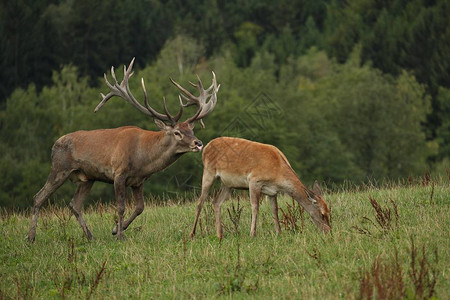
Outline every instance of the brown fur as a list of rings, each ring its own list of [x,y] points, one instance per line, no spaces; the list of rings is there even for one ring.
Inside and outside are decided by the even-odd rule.
[[[88,240],[93,237],[84,220],[81,213],[83,202],[96,180],[114,184],[119,221],[117,225],[113,230],[113,234],[117,234],[119,239],[123,237],[122,231],[142,212],[144,207],[143,196],[143,182],[153,174],[166,168],[176,161],[182,154],[191,151],[199,151],[202,144],[193,134],[193,125],[183,122],[173,126],[168,126],[161,122],[156,122],[162,131],[157,132],[144,130],[133,126],[129,126],[112,129],[103,129],[88,131],[77,131],[63,136],[56,141],[52,149],[52,167],[46,183],[42,189],[35,195],[34,200],[33,216],[28,237],[29,242],[34,242],[39,210],[42,204],[68,179],[77,183],[77,190],[69,206],[79,222]],[[123,220],[125,200],[125,190],[127,186],[131,187],[136,204],[136,209],[127,221]]]
[[[194,123],[197,121],[204,127],[202,119],[212,112],[217,102],[217,93],[220,87],[217,83],[214,71],[212,85],[205,90],[199,76],[197,84],[193,84],[199,92],[199,96],[195,96],[171,79],[172,83],[181,90],[179,113],[173,117],[168,111],[165,99],[163,97],[164,114],[159,113],[149,105],[144,80],[141,80],[145,106],[135,99],[131,93],[128,85],[135,59],[134,57],[127,68],[125,65],[123,79],[119,85],[113,66],[110,71],[115,83],[110,83],[105,73],[104,79],[110,91],[107,95],[101,94],[102,99],[93,112],[97,112],[107,101],[116,96],[124,100],[146,115],[152,117],[154,121],[161,131],[157,132],[143,130],[137,127],[129,126],[112,129],[103,129],[88,131],[79,131],[65,135],[55,142],[52,153],[52,168],[44,187],[35,195],[32,219],[27,241],[34,242],[39,209],[48,197],[52,195],[68,178],[77,183],[77,190],[69,206],[79,222],[88,240],[93,238],[82,216],[82,208],[83,202],[95,181],[102,181],[114,184],[118,221],[113,231],[120,240],[123,236],[123,232],[129,225],[144,209],[143,192],[143,182],[153,174],[164,169],[173,163],[184,153],[191,151],[201,151],[203,144],[193,134]],[[126,221],[123,220],[125,205],[125,190],[127,186],[131,187],[136,204],[136,209]],[[198,111],[184,122],[179,122],[183,112],[183,106],[198,105]],[[182,98],[187,101],[187,105],[182,103]]]
[[[276,197],[278,193],[287,193],[301,204],[311,216],[314,222],[322,231],[326,232],[330,231],[329,216],[329,210],[321,195],[320,188],[316,182],[314,192],[304,186],[292,168],[284,154],[276,147],[239,138],[223,137],[212,140],[205,148],[203,154],[203,161],[204,167],[202,185],[202,193],[200,197],[191,237],[195,235],[196,225],[202,208],[203,202],[207,196],[210,188],[215,179],[221,179],[222,189],[214,203],[214,207],[216,218],[217,237],[222,238],[220,205],[228,198],[231,188],[242,188],[249,189],[252,208],[252,218],[251,235],[256,235],[256,222],[261,194],[265,194],[270,197],[277,233],[281,231],[278,219],[278,207]]]

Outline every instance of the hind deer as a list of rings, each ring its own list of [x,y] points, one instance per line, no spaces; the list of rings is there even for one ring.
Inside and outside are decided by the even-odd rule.
[[[34,204],[28,237],[28,241],[33,242],[35,238],[37,222],[40,208],[45,201],[68,179],[77,183],[77,188],[69,207],[77,219],[84,233],[89,240],[93,237],[82,216],[83,202],[96,180],[114,184],[118,221],[113,230],[113,234],[117,234],[117,239],[123,239],[123,232],[144,209],[143,190],[143,183],[153,174],[165,169],[177,160],[184,153],[202,151],[203,143],[193,134],[194,122],[198,121],[204,128],[203,119],[213,111],[217,101],[217,93],[220,87],[216,82],[216,78],[214,72],[211,86],[205,90],[199,77],[197,84],[190,83],[199,90],[199,96],[195,96],[171,79],[172,83],[181,90],[179,111],[176,116],[172,116],[168,111],[164,97],[163,100],[164,114],[158,112],[149,105],[143,78],[142,87],[144,95],[144,106],[137,101],[130,91],[128,81],[132,75],[133,59],[128,68],[124,65],[124,77],[121,83],[117,81],[113,66],[110,72],[115,82],[110,84],[105,73],[104,78],[110,92],[106,95],[101,94],[102,100],[95,109],[95,113],[110,99],[115,96],[122,98],[143,113],[153,118],[160,131],[147,131],[137,127],[129,126],[112,129],[103,129],[88,131],[77,131],[60,137],[52,147],[52,164],[50,173],[44,186],[34,197]],[[125,201],[126,187],[131,187],[136,206],[134,211],[128,219],[124,220]],[[183,112],[183,107],[193,105],[199,106],[197,112],[183,122],[179,121]],[[181,97],[188,101],[185,105]]]
[[[256,225],[260,199],[263,194],[269,196],[276,230],[279,235],[281,231],[278,215],[277,193],[286,193],[298,202],[311,216],[313,221],[321,231],[326,232],[331,231],[330,222],[330,214],[326,203],[322,197],[322,192],[316,181],[313,190],[309,190],[300,180],[290,165],[284,154],[276,147],[239,138],[225,137],[220,137],[209,142],[205,147],[202,154],[203,166],[202,189],[198,204],[193,226],[190,236],[191,240],[195,236],[196,226],[205,200],[214,181],[220,178],[221,190],[213,202],[217,235],[221,240],[223,236],[221,221],[221,206],[225,200],[229,198],[231,189],[249,189],[252,214],[250,236],[256,236]]]

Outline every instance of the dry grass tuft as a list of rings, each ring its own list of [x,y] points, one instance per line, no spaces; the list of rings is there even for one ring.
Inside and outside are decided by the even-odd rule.
[[[399,299],[405,297],[405,283],[404,285],[402,270],[399,263],[397,250],[395,250],[395,259],[390,262],[383,262],[379,257],[375,259],[369,271],[361,272],[360,279],[359,299]]]
[[[240,206],[240,198],[238,195],[237,199],[237,203],[236,207],[233,201],[231,205],[231,211],[230,208],[227,208],[227,211],[230,219],[233,225],[233,229],[235,233],[235,234],[239,234],[239,229],[241,217],[243,209],[244,208]]]
[[[418,251],[415,246],[413,238],[411,236],[411,249],[410,253],[411,259],[411,268],[408,273],[411,280],[414,286],[414,291],[417,299],[430,299],[435,293],[435,287],[437,280],[438,272],[437,268],[438,260],[438,253],[437,248],[434,249],[435,263],[431,264],[426,255],[426,248],[424,243],[422,246],[422,255],[419,259],[418,255]]]
[[[404,281],[403,271],[399,261],[397,249],[395,251],[395,255],[393,260],[389,262],[383,262],[378,256],[372,264],[371,269],[360,273],[360,283],[358,299],[399,299],[403,298],[422,299],[431,299],[435,294],[435,290],[438,274],[438,256],[437,247],[434,251],[435,261],[433,264],[427,258],[425,245],[422,245],[422,256],[418,258],[418,251],[415,246],[413,238],[411,238],[411,246],[410,255],[411,261],[408,276],[412,289],[407,289],[408,281]]]
[[[398,229],[399,217],[398,208],[396,203],[391,199],[389,200],[392,206],[391,208],[387,206],[383,208],[378,201],[376,201],[373,197],[369,196],[369,200],[374,211],[374,221],[368,217],[363,217],[363,222],[366,221],[370,224],[377,228],[380,232],[384,234],[388,232],[393,230]],[[356,230],[360,234],[373,235],[371,229],[367,227],[353,226],[351,227]]]
[[[286,211],[281,208],[280,209],[282,216],[280,223],[284,225],[284,229],[291,232],[296,233],[302,233],[305,227],[304,220],[304,209],[292,199],[292,205],[288,203],[287,206]],[[300,221],[300,224],[297,223]]]

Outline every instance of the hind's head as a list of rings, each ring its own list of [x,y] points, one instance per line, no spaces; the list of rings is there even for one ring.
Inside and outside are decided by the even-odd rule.
[[[318,227],[324,232],[326,233],[331,231],[330,218],[330,211],[323,197],[322,191],[317,181],[315,181],[312,191],[314,194],[308,195],[313,204],[317,207],[317,212],[312,215],[313,220]]]

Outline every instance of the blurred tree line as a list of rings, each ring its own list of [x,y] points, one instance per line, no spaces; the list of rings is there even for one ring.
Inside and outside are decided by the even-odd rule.
[[[136,55],[136,74],[129,82],[134,93],[142,99],[139,78],[144,77],[153,106],[161,108],[161,97],[165,95],[173,112],[177,109],[177,90],[168,79],[169,75],[186,87],[199,74],[206,86],[211,80],[211,70],[215,71],[221,85],[216,110],[206,121],[206,130],[196,129],[197,136],[205,142],[220,135],[239,136],[276,145],[284,152],[302,179],[307,182],[317,179],[337,183],[347,180],[362,182],[372,179],[399,178],[422,173],[431,168],[444,170],[449,166],[450,146],[450,36],[449,1],[400,0],[316,1],[207,1],[107,0],[96,1],[78,0],[0,0],[0,44],[2,53],[0,63],[0,173],[0,206],[26,207],[31,205],[33,196],[43,185],[49,172],[51,146],[58,137],[72,131],[133,125],[156,131],[153,122],[120,99],[113,99],[94,116],[93,110],[101,99],[98,93],[107,91],[101,75],[114,65],[120,78],[120,64],[127,63]],[[190,191],[201,181],[201,155],[189,152],[172,167],[152,177],[145,186],[146,194],[175,196],[177,192]],[[96,183],[89,199],[113,199],[112,186]],[[66,184],[56,194],[68,200],[74,191],[74,185]]]

